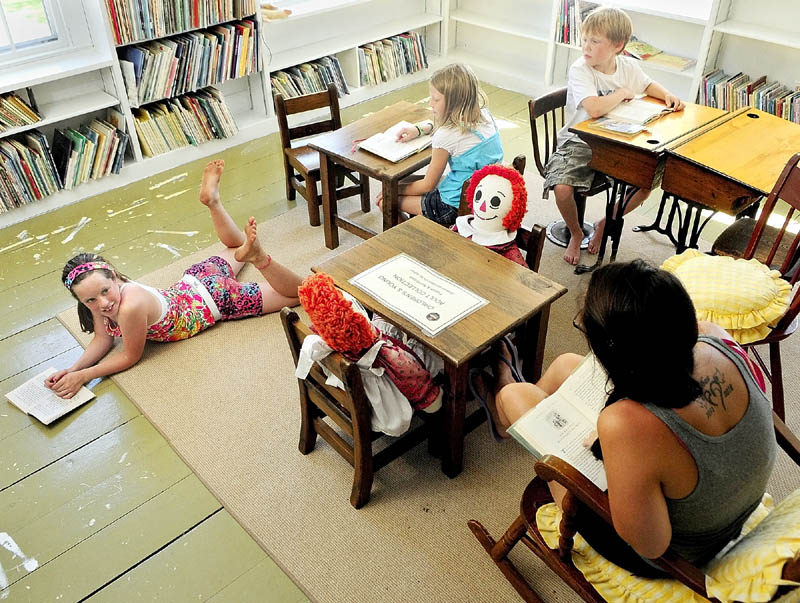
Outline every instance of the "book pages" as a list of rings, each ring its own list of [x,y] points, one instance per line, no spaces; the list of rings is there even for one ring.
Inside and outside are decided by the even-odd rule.
[[[48,425],[60,417],[75,409],[95,397],[94,393],[84,386],[70,399],[62,399],[51,390],[44,386],[44,382],[46,378],[58,370],[51,367],[33,377],[18,387],[6,394],[6,398],[15,406],[27,414],[32,415],[44,424]]]
[[[432,141],[432,136],[428,135],[419,136],[407,142],[400,142],[396,140],[398,134],[402,128],[407,127],[414,128],[413,124],[402,120],[384,132],[373,135],[364,141],[360,143],[359,148],[368,151],[395,163],[400,161],[421,150],[428,147]]]

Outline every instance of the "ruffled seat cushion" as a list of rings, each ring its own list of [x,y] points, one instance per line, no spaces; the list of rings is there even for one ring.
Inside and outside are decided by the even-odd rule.
[[[770,332],[770,327],[777,323],[789,307],[791,295],[791,285],[780,277],[780,273],[767,267],[756,260],[745,260],[722,256],[710,256],[695,250],[688,250],[666,260],[661,267],[677,276],[687,290],[695,306],[698,319],[715,323],[728,331],[741,345],[764,339]]]

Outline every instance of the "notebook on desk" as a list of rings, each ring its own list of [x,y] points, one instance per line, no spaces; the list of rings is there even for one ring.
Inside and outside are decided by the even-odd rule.
[[[384,132],[378,133],[366,139],[359,144],[359,148],[370,152],[392,162],[396,163],[430,146],[433,138],[429,135],[419,136],[407,142],[400,142],[396,140],[398,132],[405,127],[414,127],[414,125],[406,121],[401,121],[396,124]]]

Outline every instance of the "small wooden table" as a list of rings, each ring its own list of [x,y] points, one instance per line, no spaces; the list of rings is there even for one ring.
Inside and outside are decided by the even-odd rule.
[[[523,267],[421,216],[417,216],[360,244],[313,268],[314,272],[325,272],[332,277],[337,286],[349,292],[367,308],[376,312],[443,358],[449,386],[449,396],[445,403],[445,432],[446,443],[442,458],[443,471],[450,477],[458,476],[463,466],[463,446],[466,398],[469,361],[505,334],[523,326],[523,345],[519,346],[526,378],[536,380],[540,377],[547,330],[550,305],[567,291],[565,287]],[[384,306],[349,281],[352,277],[401,253],[405,253],[488,300],[487,304],[434,337],[429,337],[415,325]]]
[[[730,114],[676,141],[667,149],[664,177],[661,185],[663,190],[688,204],[687,213],[681,225],[685,240],[693,210],[695,214],[688,247],[696,247],[700,233],[710,217],[700,224],[700,211],[710,209],[732,215],[738,215],[757,208],[756,201],[769,193],[789,158],[800,149],[800,125],[759,110],[747,107]]]
[[[399,180],[418,170],[431,161],[431,149],[427,148],[397,163],[390,162],[366,151],[354,148],[356,142],[388,129],[402,120],[414,123],[431,118],[432,114],[428,107],[401,101],[334,131],[314,138],[308,145],[320,152],[320,178],[322,185],[323,225],[326,246],[332,250],[339,245],[338,226],[365,238],[375,236],[375,232],[337,214],[335,164],[382,182],[383,196],[383,231],[398,224],[398,186]]]
[[[652,189],[659,186],[664,168],[664,151],[675,141],[698,129],[724,117],[726,113],[719,109],[688,103],[683,111],[667,114],[649,125],[648,129],[633,137],[628,137],[589,127],[592,120],[585,120],[570,130],[575,133],[591,147],[593,153],[590,167],[613,178],[612,191],[606,206],[606,224],[597,260],[593,266],[580,265],[576,267],[575,273],[589,272],[602,264],[608,239],[612,239],[611,262],[616,257],[624,221],[624,211],[633,194],[640,188]],[[661,101],[648,97],[651,102],[663,104]]]

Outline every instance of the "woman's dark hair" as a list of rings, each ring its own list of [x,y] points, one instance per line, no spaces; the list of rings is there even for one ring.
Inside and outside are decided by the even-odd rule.
[[[104,269],[97,269],[99,270],[85,272],[77,275],[68,288],[73,296],[78,302],[77,308],[80,325],[83,332],[90,333],[94,333],[94,321],[91,312],[77,297],[72,290],[73,287],[93,272],[99,271],[107,277],[111,279],[115,277],[115,271]],[[75,256],[66,263],[62,271],[62,284],[66,285],[67,278],[71,271],[82,264],[93,262],[100,262],[108,264],[106,260],[97,254],[91,253],[82,253]],[[127,277],[116,271],[116,275],[121,281],[125,282],[129,280]]]
[[[697,342],[698,328],[694,306],[684,287],[674,275],[638,259],[631,262],[613,263],[602,267],[593,273],[587,291],[582,317],[583,328],[592,351],[607,372],[614,385],[605,406],[625,398],[669,408],[682,408],[701,395],[702,388],[692,375],[694,371],[694,347]],[[592,448],[597,454],[599,446]]]

